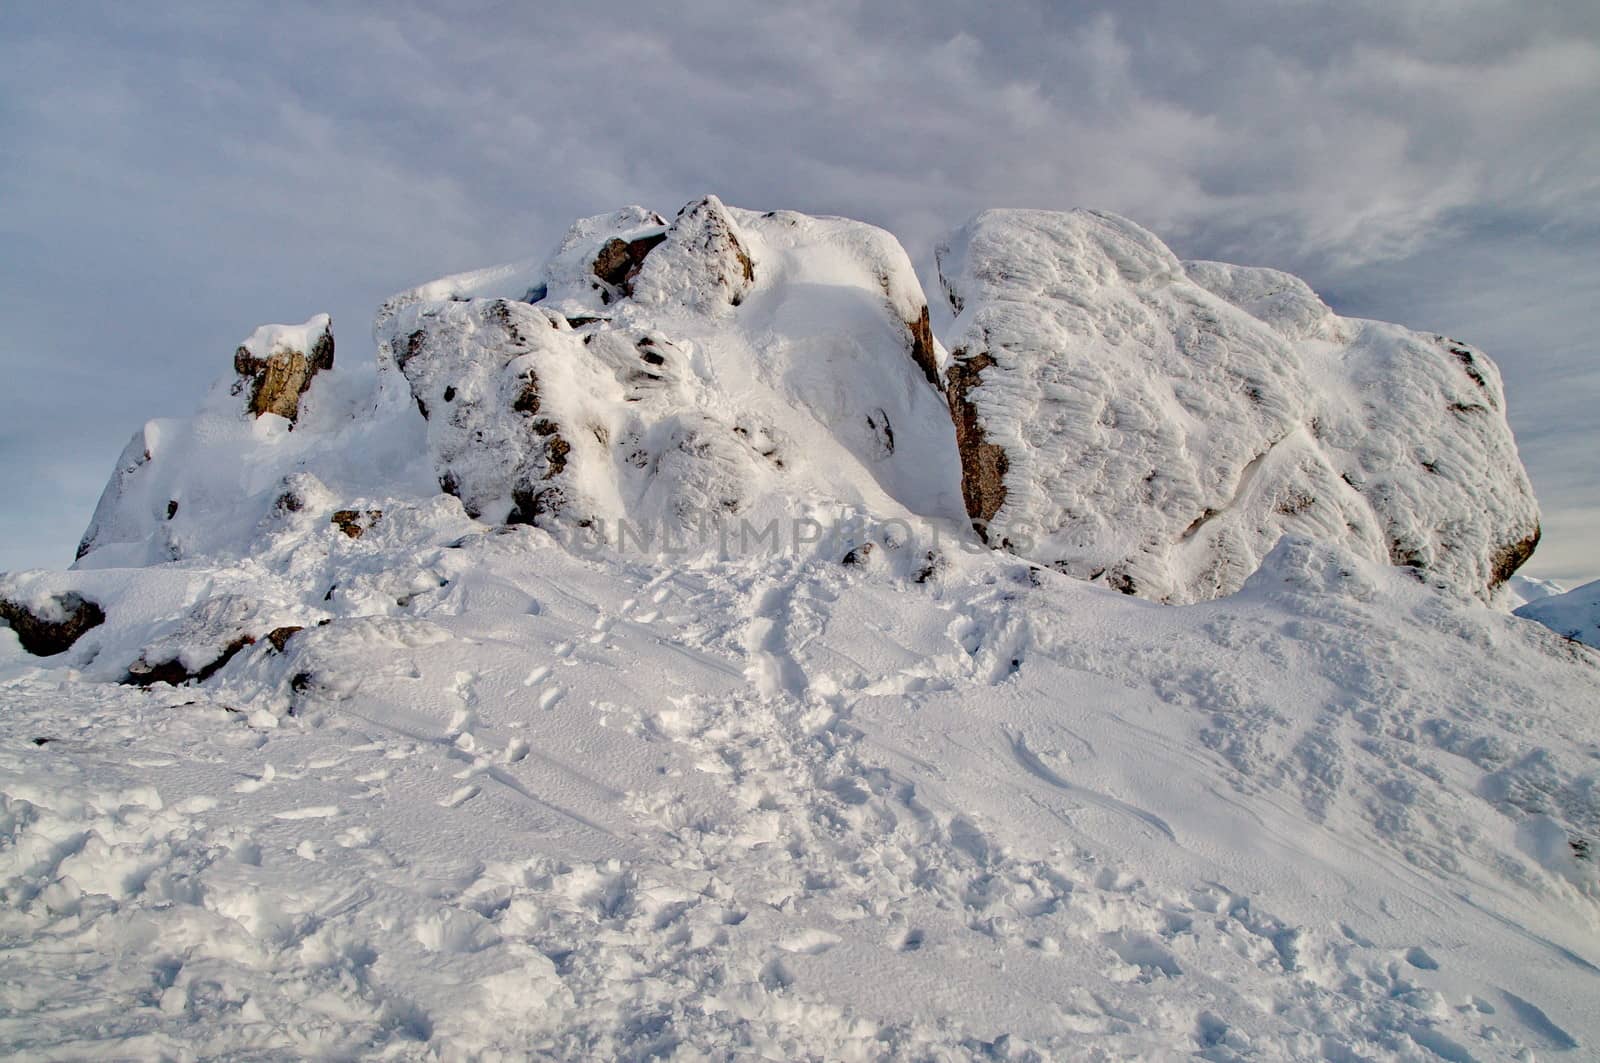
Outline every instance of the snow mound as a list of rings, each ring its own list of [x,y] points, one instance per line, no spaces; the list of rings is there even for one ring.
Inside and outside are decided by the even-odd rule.
[[[638,206],[577,222],[548,261],[449,277],[395,297],[377,315],[381,372],[402,376],[427,424],[427,445],[441,489],[460,498],[470,515],[494,522],[527,523],[616,543],[623,522],[643,536],[691,536],[719,522],[854,510],[880,518],[959,515],[953,441],[936,385],[939,355],[928,332],[926,302],[906,255],[889,233],[848,220],[734,210],[711,196],[686,206],[671,224]]]
[[[1594,581],[1567,592],[1550,595],[1530,601],[1515,610],[1515,615],[1537,621],[1564,636],[1594,647],[1600,647],[1600,581]]]
[[[1383,323],[1339,318],[1300,280],[1274,270],[1178,260],[1156,237],[1126,219],[1103,213],[994,210],[979,214],[938,252],[941,279],[957,318],[952,332],[949,400],[961,446],[966,508],[991,542],[1069,573],[1152,599],[1181,603],[1214,598],[1237,590],[1280,536],[1291,534],[1346,546],[1367,559],[1410,567],[1422,578],[1458,592],[1487,597],[1530,555],[1539,535],[1536,505],[1506,420],[1499,372],[1483,353],[1451,340]]]

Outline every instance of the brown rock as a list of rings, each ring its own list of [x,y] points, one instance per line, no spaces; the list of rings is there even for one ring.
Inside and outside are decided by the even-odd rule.
[[[911,341],[911,357],[934,387],[942,392],[946,386],[940,377],[929,317],[928,307],[924,305],[918,320],[905,322]]]
[[[24,650],[36,656],[52,656],[66,651],[87,631],[105,622],[105,614],[99,605],[74,592],[53,596],[46,608],[38,612],[19,602],[0,597],[0,619],[6,622],[16,634]]]
[[[249,390],[248,409],[257,418],[269,412],[284,417],[292,423],[298,418],[300,397],[308,389],[316,373],[332,368],[334,361],[334,342],[330,324],[315,340],[307,352],[279,345],[264,354],[254,351],[247,345],[237,348],[234,358],[234,367],[240,378],[234,392]]]
[[[330,522],[337,526],[347,536],[353,539],[361,537],[364,531],[376,524],[383,514],[381,510],[372,510],[362,511],[350,509],[344,509],[333,512]]]
[[[1004,504],[1006,493],[1004,480],[1009,464],[1003,447],[986,441],[975,407],[968,399],[969,393],[979,385],[982,372],[994,364],[994,359],[985,352],[970,356],[958,349],[947,373],[947,397],[956,435],[962,470],[962,492],[966,509],[980,535],[987,541],[986,525]]]
[[[141,657],[131,665],[122,682],[129,685],[148,686],[161,682],[176,686],[192,681],[203,681],[211,677],[247,646],[254,644],[255,638],[244,634],[226,645],[219,656],[193,672],[178,658],[152,663]]]
[[[1542,528],[1536,523],[1528,536],[1512,542],[1505,543],[1492,555],[1489,588],[1493,590],[1508,580],[1533,554],[1542,536]]]
[[[273,630],[266,636],[269,643],[273,646],[274,650],[281,653],[292,636],[302,630],[302,626],[295,625],[279,627]]]
[[[632,284],[649,252],[667,238],[664,231],[628,241],[613,237],[602,247],[594,262],[593,271],[596,276],[619,291],[625,296],[631,294]]]

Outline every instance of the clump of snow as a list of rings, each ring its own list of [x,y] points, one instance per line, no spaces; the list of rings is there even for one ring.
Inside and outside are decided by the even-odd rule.
[[[1564,636],[1600,648],[1600,581],[1594,581],[1578,587],[1569,592],[1552,594],[1529,601],[1515,610],[1515,615],[1537,621]]]
[[[331,317],[325,313],[316,315],[304,323],[296,325],[270,324],[258,326],[239,346],[251,357],[265,361],[276,355],[286,352],[308,353],[314,350],[323,336],[331,335]]]
[[[1530,554],[1538,535],[1537,508],[1506,421],[1499,373],[1485,355],[1465,345],[1387,324],[1338,318],[1300,280],[1273,270],[1180,261],[1154,236],[1125,219],[1102,213],[1002,210],[979,214],[939,252],[941,278],[957,316],[951,343],[963,383],[952,409],[970,408],[985,443],[1003,455],[989,459],[987,493],[974,494],[972,480],[985,474],[969,462],[968,511],[986,522],[989,541],[1077,576],[1167,602],[1201,601],[1237,590],[1282,534],[1347,545],[1368,559],[1402,565],[1452,590],[1486,597]]]

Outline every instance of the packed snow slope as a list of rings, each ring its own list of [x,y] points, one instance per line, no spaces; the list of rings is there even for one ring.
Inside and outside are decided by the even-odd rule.
[[[939,269],[955,319],[950,401],[960,433],[969,513],[987,523],[988,540],[1063,571],[1157,600],[1186,603],[1236,591],[1284,533],[1340,543],[1374,561],[1406,566],[1439,585],[1488,598],[1531,554],[1539,535],[1536,504],[1508,426],[1500,374],[1484,354],[1461,343],[1394,325],[1338,318],[1300,279],[1269,269],[1181,261],[1157,238],[1128,220],[1104,213],[991,210],[979,215],[939,250]]]
[[[1600,580],[1576,588],[1569,592],[1536,598],[1516,609],[1516,615],[1539,621],[1563,636],[1600,648]]]
[[[257,330],[196,417],[150,422],[119,461],[74,570],[0,574],[0,1047],[16,1058],[1212,1059],[1459,1060],[1582,1058],[1599,1044],[1600,652],[1492,607],[1438,568],[1395,567],[1337,528],[1289,527],[1228,597],[1175,607],[1117,593],[978,539],[964,512],[970,431],[1004,403],[963,422],[965,388],[997,368],[950,360],[929,333],[921,289],[893,237],[853,221],[740,211],[706,198],[668,221],[638,207],[578,222],[551,258],[425,284],[384,304],[374,364],[334,366],[326,321]]]

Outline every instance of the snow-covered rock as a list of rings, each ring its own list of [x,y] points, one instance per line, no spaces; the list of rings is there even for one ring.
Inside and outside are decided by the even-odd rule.
[[[938,390],[939,354],[928,327],[927,304],[905,253],[889,233],[848,220],[736,210],[711,197],[687,205],[671,224],[638,206],[578,221],[548,260],[446,278],[393,297],[379,313],[376,331],[383,371],[401,374],[427,424],[428,448],[441,486],[483,520],[531,523],[616,544],[622,521],[645,535],[695,535],[725,521],[763,522],[826,510],[862,510],[878,518],[956,515],[954,450]]]
[[[248,392],[247,408],[256,418],[269,413],[283,417],[292,423],[298,419],[300,397],[307,391],[317,373],[333,368],[335,348],[329,315],[320,314],[299,326],[267,325],[259,327],[235,350],[234,367],[239,378],[234,387],[235,394]]]
[[[1209,599],[1237,590],[1280,536],[1292,534],[1347,546],[1366,558],[1414,568],[1419,576],[1459,592],[1486,597],[1530,555],[1539,535],[1536,505],[1508,427],[1499,372],[1484,354],[1460,343],[1388,324],[1339,318],[1300,280],[1275,270],[1180,260],[1154,236],[1126,219],[1103,213],[1000,210],[981,213],[939,251],[940,276],[956,317],[948,397],[960,440],[966,507],[992,544],[1133,594],[1173,603]]]
[[[1542,623],[1559,634],[1594,647],[1600,647],[1600,581],[1593,581],[1566,592],[1537,598],[1515,609],[1515,615]]]
[[[5,593],[10,580],[0,577],[0,622],[8,626],[15,634],[21,647],[29,653],[38,656],[52,656],[70,649],[84,633],[104,622],[105,615],[99,604],[73,591],[55,594],[13,597]]]

